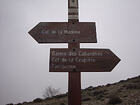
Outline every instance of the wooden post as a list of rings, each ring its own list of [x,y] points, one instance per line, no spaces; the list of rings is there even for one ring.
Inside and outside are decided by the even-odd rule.
[[[68,105],[81,105],[81,72],[76,72],[76,69],[73,69],[73,72],[69,72],[68,85]],[[68,0],[68,22],[73,24],[77,22],[79,22],[78,9],[78,0]],[[73,42],[68,44],[69,49],[73,49],[73,51],[77,51],[75,50],[80,48],[80,44],[74,39],[73,38]]]
[[[78,0],[68,0],[68,22],[79,22],[79,16],[78,13],[79,15],[78,10]]]
[[[69,72],[69,77],[68,92],[68,105],[81,105],[81,72]]]
[[[76,69],[73,69],[73,72],[69,72],[69,73],[68,77],[69,75],[68,82],[68,105],[81,105],[81,72],[77,72]],[[69,49],[73,49],[71,50],[76,51],[78,49],[80,49],[80,45],[79,42],[75,42],[75,40],[73,40],[73,42],[68,44]]]

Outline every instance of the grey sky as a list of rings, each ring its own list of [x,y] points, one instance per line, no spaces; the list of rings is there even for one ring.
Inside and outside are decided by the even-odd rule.
[[[27,32],[40,22],[45,22],[56,21],[62,22],[67,21],[68,16],[67,15],[68,5],[67,7],[68,0],[49,0],[0,0],[0,105],[3,105],[9,103],[16,103],[26,101],[32,101],[33,98],[41,97],[45,88],[50,85],[56,88],[61,88],[61,92],[66,92],[68,84],[67,73],[49,73],[49,52],[50,48],[60,48],[67,47],[67,44],[47,44],[39,45]],[[140,0],[79,0],[80,12],[80,21],[89,22],[96,22],[97,34],[97,44],[81,44],[81,47],[88,48],[108,48],[112,50],[122,60],[115,68],[112,72],[108,73],[82,73],[82,89],[91,85],[94,86],[101,85],[118,81],[122,79],[125,79],[139,75],[140,75],[140,60],[139,62],[140,54],[140,11]]]

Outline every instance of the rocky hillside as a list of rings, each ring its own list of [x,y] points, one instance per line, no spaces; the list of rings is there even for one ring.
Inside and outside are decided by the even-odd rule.
[[[107,84],[106,86],[102,86],[94,87],[91,86],[87,88],[82,90],[82,105],[140,105],[140,76],[137,77],[125,80],[123,80],[117,83],[111,84]],[[43,99],[38,98],[34,100],[31,102],[25,102],[17,104],[18,105],[68,105],[67,102],[67,94],[60,94],[62,95],[58,95],[51,98]],[[9,105],[14,105],[12,104],[6,104]]]

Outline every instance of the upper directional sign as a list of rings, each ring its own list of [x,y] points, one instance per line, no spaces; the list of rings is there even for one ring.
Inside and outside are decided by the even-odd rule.
[[[108,49],[51,49],[50,52],[50,72],[70,72],[74,71],[81,72],[108,72],[112,71],[113,68],[118,64],[120,60],[113,52]]]
[[[96,34],[96,27],[94,22],[79,22],[75,23],[69,22],[71,23],[65,22],[41,22],[30,31],[29,32],[30,35],[39,43],[67,43],[71,42],[88,43],[97,43]]]

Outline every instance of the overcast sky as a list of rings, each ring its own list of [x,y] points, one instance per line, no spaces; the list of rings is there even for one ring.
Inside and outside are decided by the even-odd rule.
[[[17,103],[27,101],[31,101],[37,97],[41,97],[46,87],[51,86],[56,88],[60,88],[62,93],[67,91],[68,83],[68,73],[49,73],[49,54],[50,48],[66,48],[68,44],[45,44],[39,45],[27,32],[40,22],[66,22],[68,17],[67,15],[68,7],[68,0],[0,0],[0,105],[3,105],[9,103]],[[88,44],[81,44],[81,48],[108,48],[112,50],[117,56],[121,58],[121,62],[117,65],[113,71],[109,73],[82,73],[82,88],[87,88],[85,87],[91,86],[104,85],[108,83],[113,83],[123,79],[134,77],[140,75],[140,11],[140,0],[79,0],[80,12],[80,21],[89,22],[96,22],[97,34],[97,39],[98,43]]]

